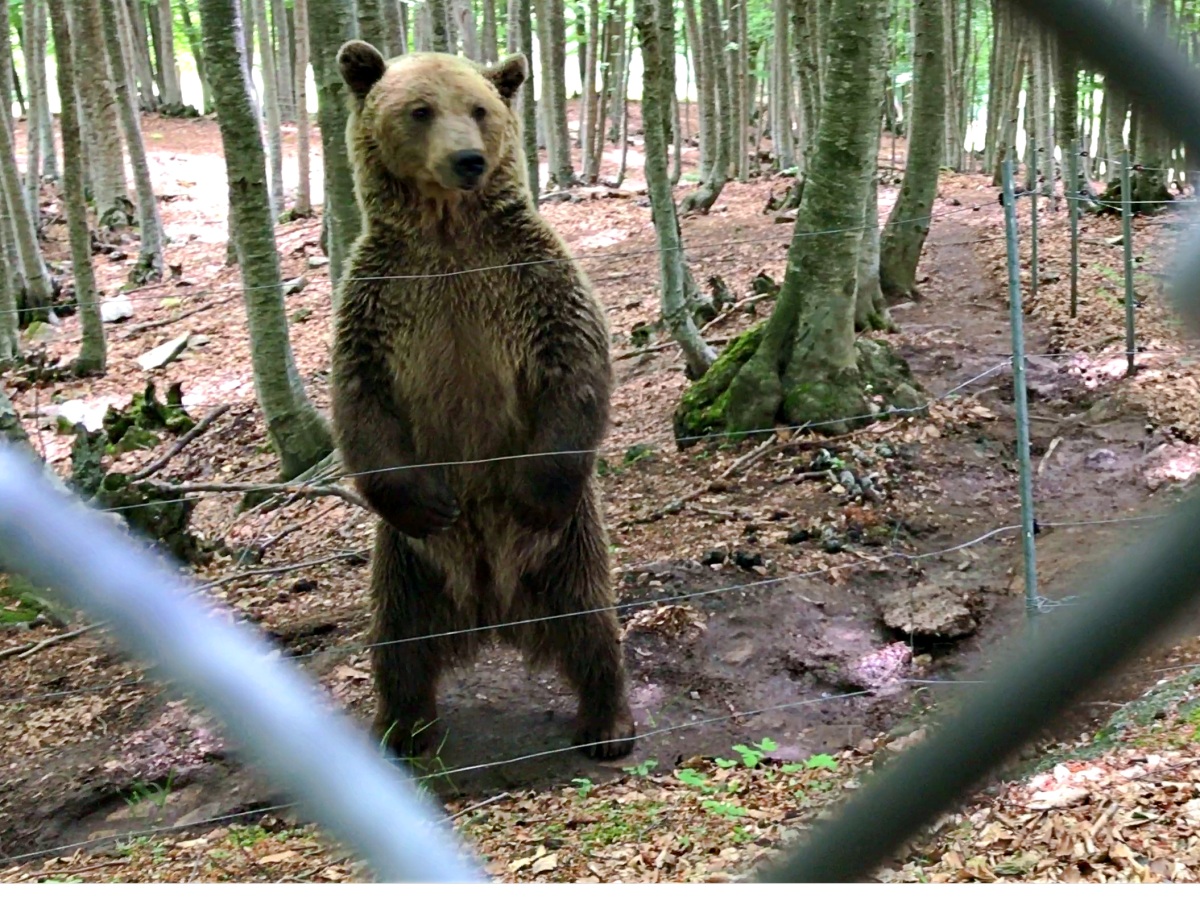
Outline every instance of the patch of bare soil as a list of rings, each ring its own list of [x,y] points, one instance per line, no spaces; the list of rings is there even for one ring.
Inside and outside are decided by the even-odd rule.
[[[950,680],[979,667],[1024,622],[1013,418],[1001,218],[994,188],[975,175],[945,178],[924,262],[919,297],[896,307],[894,342],[933,401],[925,413],[871,424],[840,438],[785,434],[750,459],[752,444],[674,449],[669,417],[687,379],[673,346],[639,352],[632,335],[657,321],[657,256],[635,141],[628,158],[631,194],[585,190],[543,208],[585,266],[610,316],[620,378],[602,480],[640,740],[634,757],[603,767],[569,750],[572,699],[554,675],[526,672],[518,658],[498,647],[442,687],[447,742],[418,772],[457,809],[522,790],[557,791],[577,778],[596,784],[652,757],[664,768],[769,737],[783,760],[829,753],[847,761],[877,735],[918,716],[944,689],[912,681]],[[83,878],[162,876],[130,843],[113,873],[83,855],[67,865],[19,862],[22,854],[64,855],[63,845],[173,827],[171,878],[352,877],[347,866],[278,835],[292,826],[277,818],[256,859],[292,852],[267,866],[234,865],[246,847],[225,817],[280,805],[266,778],[247,769],[215,724],[178,702],[100,632],[0,661],[0,857],[13,861],[0,878],[17,881],[57,867]],[[273,465],[254,399],[238,272],[224,265],[224,184],[214,122],[147,121],[171,244],[172,280],[133,294],[134,319],[110,328],[110,372],[102,378],[48,384],[26,371],[10,383],[34,443],[61,469],[71,445],[53,424],[64,403],[122,404],[147,381],[136,356],[178,334],[200,337],[155,381],[182,381],[185,407],[197,418],[222,402],[233,408],[160,474],[188,481],[272,481]],[[1150,332],[1164,346],[1133,382],[1108,377],[1110,353],[1062,323],[1062,278],[1027,305],[1041,592],[1051,603],[1068,601],[1097,558],[1129,540],[1135,526],[1090,524],[1137,515],[1179,478],[1189,435],[1172,430],[1161,381],[1194,377],[1166,328]],[[218,552],[200,572],[217,606],[262,630],[325,685],[329,700],[367,721],[371,708],[364,597],[371,520],[335,498],[296,500],[268,512],[241,512],[235,496],[207,495],[197,506],[192,525]],[[760,271],[780,280],[792,227],[763,212],[769,197],[787,191],[788,178],[766,177],[728,186],[711,214],[683,221],[690,262],[700,285],[719,275],[745,301]],[[304,279],[286,299],[297,360],[310,396],[327,409],[329,280],[315,219],[278,228],[284,279]],[[771,312],[769,301],[742,304],[705,334],[723,342]],[[1043,224],[1045,265],[1064,269],[1065,212]],[[116,295],[131,261],[118,253],[97,261],[105,296]],[[70,316],[43,348],[50,357],[70,358],[79,336]],[[1104,301],[1092,291],[1085,306],[1089,330],[1120,335],[1119,316],[1094,312]],[[0,633],[0,653],[57,633],[42,626]],[[554,878],[545,848],[510,876]],[[1120,224],[1089,219],[1090,252],[1112,256],[1102,239]],[[130,472],[158,457],[163,448],[122,455],[115,467]],[[1132,693],[1155,677],[1141,672],[1113,690]],[[50,225],[51,257],[61,261],[67,250]],[[887,178],[880,216],[893,204],[896,178]],[[620,163],[608,147],[601,175],[607,179]],[[1069,728],[1092,720],[1094,709],[1081,709]],[[553,795],[520,793],[534,807]]]

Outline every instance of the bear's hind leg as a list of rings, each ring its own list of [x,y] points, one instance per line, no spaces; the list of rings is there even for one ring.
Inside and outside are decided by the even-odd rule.
[[[590,489],[559,542],[540,568],[522,577],[528,617],[561,616],[519,627],[512,637],[535,662],[554,662],[579,695],[576,741],[589,756],[604,759],[622,757],[633,750],[636,729],[628,701],[626,672],[612,592],[605,533]]]
[[[382,522],[377,527],[370,589],[372,614],[371,655],[377,707],[373,731],[392,753],[402,758],[416,757],[431,749],[437,736],[437,682],[442,669],[453,653],[452,638],[426,639],[427,635],[452,630],[445,617],[452,614],[453,605],[444,593],[444,579],[434,568],[415,553],[402,534]]]

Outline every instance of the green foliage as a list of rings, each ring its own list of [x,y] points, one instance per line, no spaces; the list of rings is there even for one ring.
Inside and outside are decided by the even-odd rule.
[[[624,767],[624,771],[630,774],[640,777],[645,777],[658,766],[658,760],[654,758],[648,758],[642,762],[632,766]]]
[[[576,785],[577,793],[581,800],[585,798],[594,790],[595,785],[589,777],[573,778],[571,783]]]

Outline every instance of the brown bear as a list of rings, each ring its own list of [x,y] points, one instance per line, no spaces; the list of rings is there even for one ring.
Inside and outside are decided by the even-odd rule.
[[[635,734],[613,595],[605,530],[595,477],[595,454],[607,428],[612,377],[607,319],[559,237],[538,213],[527,185],[518,118],[511,106],[527,74],[523,55],[487,68],[447,54],[415,53],[387,62],[370,44],[353,40],[339,50],[340,71],[352,94],[347,136],[363,223],[339,289],[331,378],[335,432],[344,463],[362,496],[379,516],[371,574],[373,670],[378,702],[375,729],[400,756],[422,753],[432,743],[438,676],[448,665],[468,661],[488,633],[509,641],[534,665],[554,663],[578,693],[577,741],[592,757],[613,758],[631,751]]]

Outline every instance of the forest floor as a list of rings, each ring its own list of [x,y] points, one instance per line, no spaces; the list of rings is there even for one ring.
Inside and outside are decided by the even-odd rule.
[[[970,697],[969,679],[1025,624],[1001,206],[987,177],[944,176],[915,299],[892,308],[897,330],[888,336],[927,393],[929,408],[831,437],[779,432],[770,443],[675,449],[670,414],[687,383],[679,353],[660,332],[638,348],[632,336],[657,318],[658,257],[635,144],[622,190],[587,189],[542,208],[582,262],[610,316],[619,382],[601,478],[640,739],[632,757],[605,765],[569,750],[571,695],[553,674],[527,672],[515,655],[496,648],[442,686],[447,739],[422,781],[499,880],[726,880],[746,871],[857,784],[861,773],[921,737],[929,713]],[[25,648],[79,627],[36,621],[0,631],[0,881],[344,881],[370,878],[360,864],[294,815],[266,777],[245,764],[214,721],[168,691],[101,630],[26,652]],[[1070,318],[1067,214],[1042,208],[1041,278],[1034,298],[1025,279],[1040,584],[1048,614],[1072,599],[1094,567],[1169,502],[1200,465],[1197,361],[1163,298],[1157,281],[1176,239],[1174,212],[1136,220],[1139,370],[1124,379],[1120,219],[1088,215],[1082,224],[1079,316]],[[225,265],[225,181],[216,123],[148,118],[144,126],[169,243],[170,280],[129,294],[133,318],[109,327],[109,372],[101,378],[49,382],[32,367],[5,380],[36,449],[65,474],[72,440],[56,426],[59,415],[97,420],[154,381],[160,393],[177,381],[194,420],[223,403],[232,407],[159,474],[174,481],[272,482],[276,472],[254,396],[238,271]],[[1057,807],[1030,806],[1028,780],[1005,782],[981,795],[878,876],[886,880],[1196,878],[1193,788],[1184,784],[1200,752],[1189,675],[1147,721],[1125,722],[1102,764],[1063,764],[1034,789],[1055,794]],[[328,700],[366,723],[372,706],[364,599],[372,520],[335,497],[298,500],[266,513],[240,511],[236,494],[203,494],[190,526],[217,551],[195,574],[230,617],[255,625],[326,688]],[[683,221],[689,260],[700,285],[719,275],[743,302],[705,332],[722,343],[770,313],[770,301],[752,301],[751,281],[762,271],[780,281],[793,226],[764,211],[769,196],[786,192],[790,179],[767,176],[727,187],[711,213]],[[287,299],[295,355],[311,398],[327,412],[331,288],[315,218],[278,227],[283,278],[305,280]],[[1043,736],[1042,751],[1090,737],[1111,711],[1200,659],[1191,625],[1113,678]],[[118,294],[137,253],[126,247],[94,260],[105,298]],[[47,363],[72,358],[79,342],[74,316],[40,338]],[[46,189],[47,256],[58,265],[68,256],[60,202]],[[138,356],[185,334],[188,348],[165,368],[144,372]],[[884,143],[880,216],[888,215],[900,176]],[[170,442],[117,457],[113,470],[133,472],[161,456]],[[1022,261],[1029,261],[1028,198],[1022,201]]]

